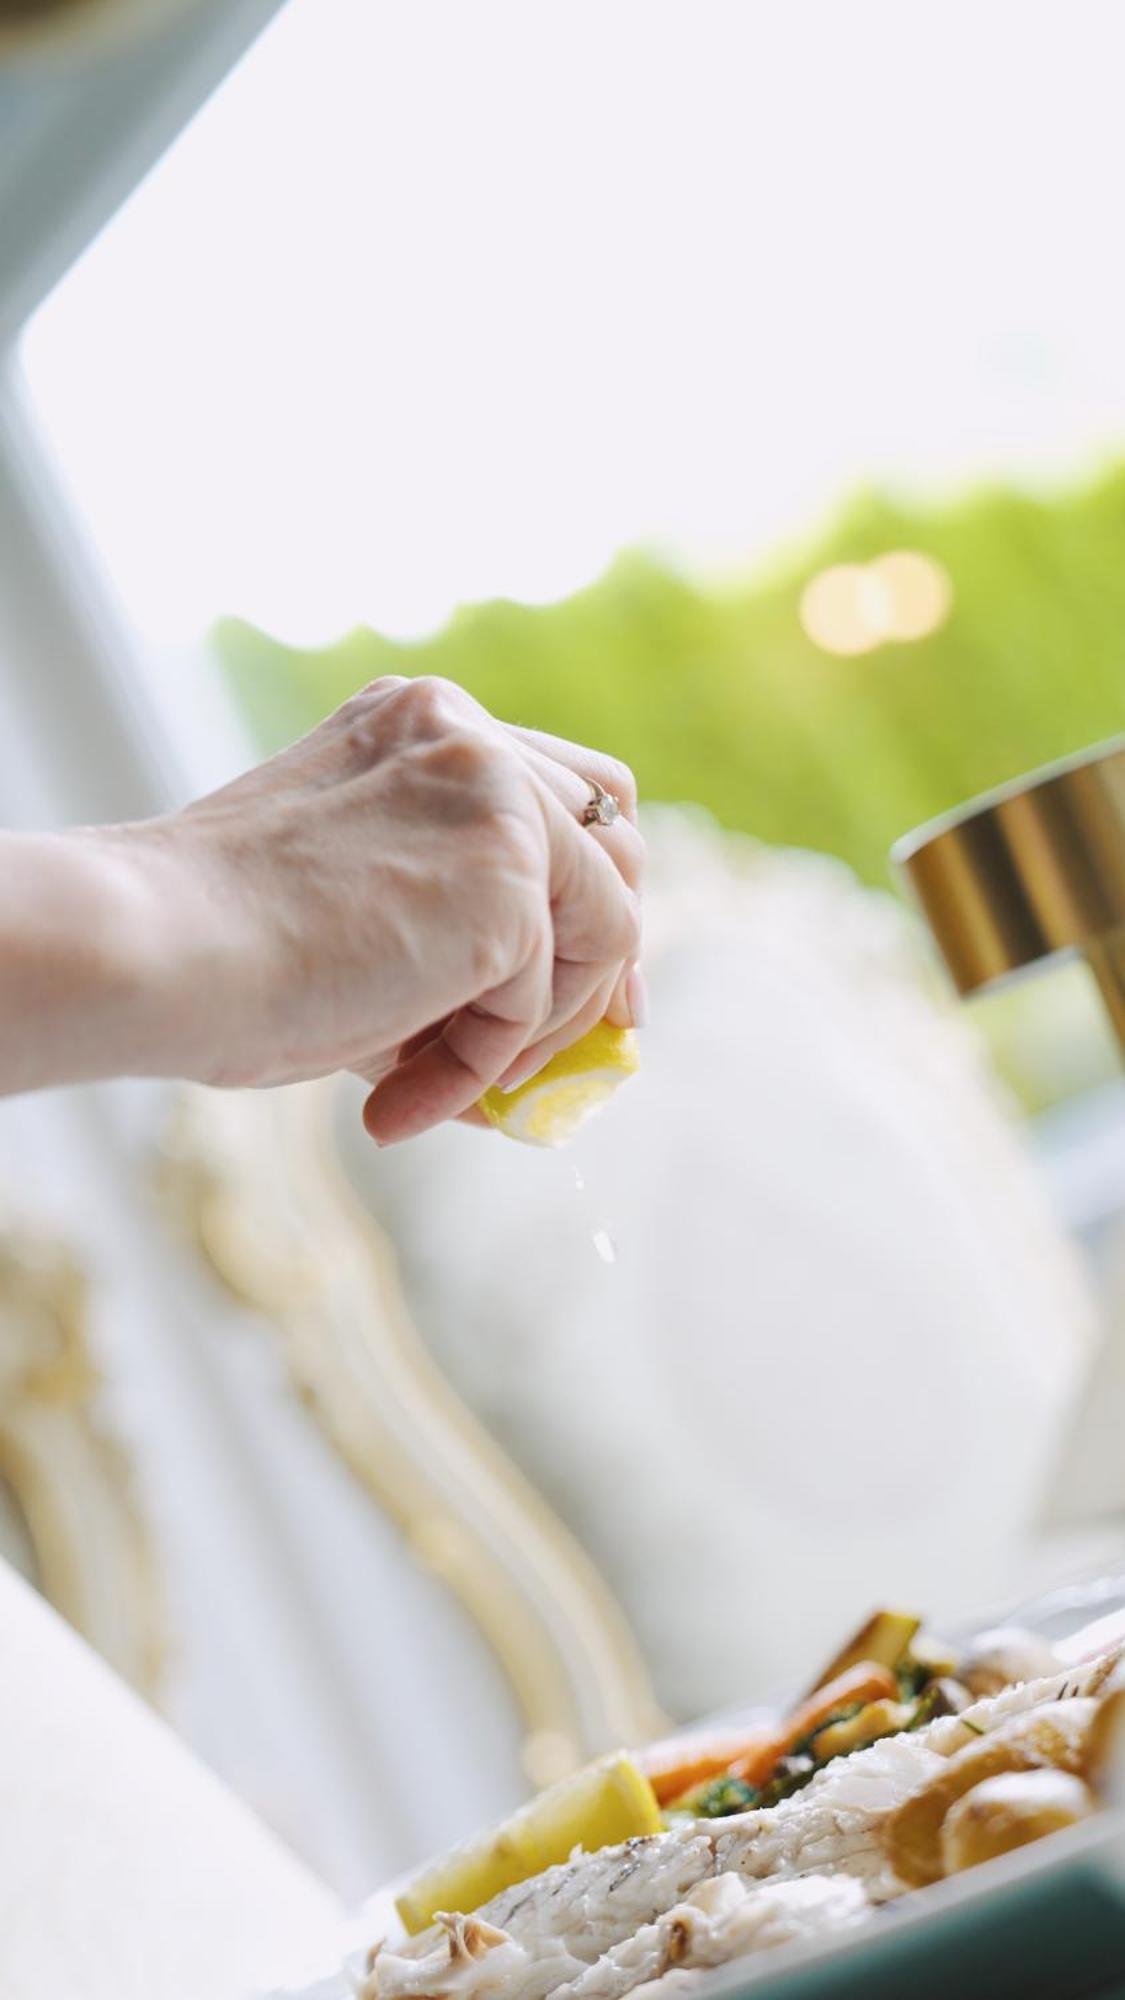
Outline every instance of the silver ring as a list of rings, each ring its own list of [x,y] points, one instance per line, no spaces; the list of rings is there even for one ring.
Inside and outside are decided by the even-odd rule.
[[[581,824],[586,827],[598,826],[607,827],[612,825],[620,818],[621,808],[618,799],[594,780],[590,779],[591,797],[581,816]]]

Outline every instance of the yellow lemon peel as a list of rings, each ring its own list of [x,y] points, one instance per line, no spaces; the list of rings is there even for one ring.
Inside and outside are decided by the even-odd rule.
[[[509,1137],[534,1145],[552,1147],[567,1143],[592,1111],[601,1106],[641,1065],[635,1032],[602,1021],[574,1044],[553,1056],[539,1073],[510,1093],[493,1086],[479,1101],[479,1107],[491,1125]]]
[[[406,1930],[413,1935],[429,1926],[438,1910],[468,1914],[508,1887],[531,1878],[553,1864],[567,1860],[577,1845],[589,1852],[663,1829],[662,1815],[651,1784],[625,1753],[614,1753],[559,1781],[493,1828],[472,1837],[425,1867],[397,1898],[396,1906]]]

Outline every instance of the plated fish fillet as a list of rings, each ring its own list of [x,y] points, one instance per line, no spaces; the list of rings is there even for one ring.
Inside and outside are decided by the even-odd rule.
[[[747,1950],[764,1948],[790,1922],[793,1936],[807,1934],[809,1926],[862,1921],[874,1907],[907,1891],[886,1858],[885,1827],[902,1803],[941,1771],[945,1761],[1018,1715],[1100,1691],[1122,1655],[1119,1648],[1092,1663],[1008,1689],[910,1733],[890,1736],[827,1765],[794,1797],[721,1820],[697,1821],[572,1859],[497,1895],[470,1919],[450,1917],[399,1948],[377,1952],[362,1989],[364,2000],[425,2000],[447,1994],[467,2000],[541,2000],[553,1993],[570,2000],[613,2000],[668,1973],[678,1963],[667,1952],[682,1923],[699,1966],[740,1955],[734,1941],[745,1936]]]
[[[714,1828],[689,1825],[664,1833],[640,1838],[591,1854],[582,1854],[498,1895],[476,1915],[526,1948],[532,1959],[545,1965],[566,1962],[565,1984],[603,1955],[678,1904],[716,1872]],[[403,1948],[406,1957],[432,1952],[435,1936],[432,1930]],[[534,1981],[518,1989],[530,2000]]]
[[[708,1877],[668,1911],[585,1966],[572,1963],[572,1977],[560,1978],[567,1964],[565,1949],[554,1939],[539,1956],[497,1928],[470,1918],[448,1918],[445,1944],[418,1960],[380,1951],[361,1992],[385,2000],[483,2000],[503,1993],[505,2000],[535,2000],[549,1992],[559,2000],[620,2000],[640,1988],[655,1992],[672,1972],[682,1976],[789,1942],[851,1927],[865,1920],[872,1906],[861,1884],[847,1877],[809,1876],[782,1882],[746,1881],[733,1873]]]
[[[610,1952],[557,1995],[557,2000],[621,2000],[629,1993],[665,1991],[665,1980],[675,1971],[677,1985],[685,1984],[690,1970],[701,1971],[757,1952],[858,1924],[870,1915],[871,1903],[862,1885],[850,1877],[813,1875],[779,1882],[749,1882],[733,1874],[719,1874],[702,1883],[678,1906]]]

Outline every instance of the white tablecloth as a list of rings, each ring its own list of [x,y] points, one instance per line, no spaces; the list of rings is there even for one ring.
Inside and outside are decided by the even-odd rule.
[[[271,1985],[297,1984],[338,1960],[340,1912],[330,1896],[103,1666],[11,1571],[0,1566],[0,1992],[11,2000],[243,2000]]]

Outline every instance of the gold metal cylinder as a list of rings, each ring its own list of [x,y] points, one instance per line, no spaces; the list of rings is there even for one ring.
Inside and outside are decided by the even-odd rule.
[[[1125,736],[1013,782],[904,837],[891,852],[927,919],[960,993],[967,994],[1060,952],[1083,954],[1094,973],[1120,1044],[1125,1052]]]

